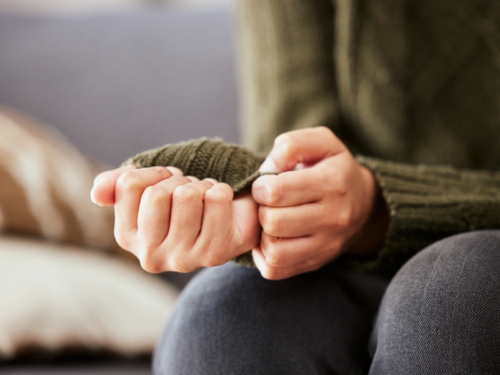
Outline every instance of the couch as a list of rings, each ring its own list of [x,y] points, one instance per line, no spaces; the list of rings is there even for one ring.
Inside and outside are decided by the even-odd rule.
[[[82,151],[97,161],[115,166],[128,157],[145,149],[202,136],[217,136],[232,142],[238,142],[238,104],[234,58],[233,22],[230,9],[185,10],[164,8],[160,9],[151,8],[139,11],[102,15],[59,17],[35,17],[0,14],[0,104],[15,108],[55,127]],[[6,374],[149,374],[149,363],[140,361],[68,359],[61,362],[17,362],[9,364],[1,371]],[[162,275],[182,288],[192,275],[168,274]]]

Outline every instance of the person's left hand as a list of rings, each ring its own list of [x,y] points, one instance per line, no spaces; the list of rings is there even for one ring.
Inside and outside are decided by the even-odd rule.
[[[259,206],[259,220],[263,229],[260,245],[252,251],[254,262],[264,278],[276,280],[288,278],[298,274],[316,270],[345,252],[363,255],[372,255],[378,251],[382,245],[387,227],[387,212],[375,179],[370,170],[357,163],[346,147],[328,128],[320,127],[287,132],[277,137],[273,149],[261,168],[261,172],[285,172],[276,176],[265,175],[257,179],[252,186],[252,195]]]

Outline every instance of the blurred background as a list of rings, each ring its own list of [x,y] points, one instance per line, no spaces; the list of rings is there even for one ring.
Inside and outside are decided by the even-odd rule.
[[[195,138],[219,136],[230,142],[239,142],[237,84],[232,0],[0,0],[0,365],[2,374],[150,374],[148,358],[174,306],[178,294],[192,275],[167,274],[156,276],[147,274],[115,244],[112,235],[113,213],[92,204],[88,196],[94,176],[105,168],[114,167],[129,157],[146,149]]]

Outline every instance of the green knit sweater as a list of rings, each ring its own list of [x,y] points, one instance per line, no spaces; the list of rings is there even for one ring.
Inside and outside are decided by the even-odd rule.
[[[224,142],[220,139],[210,139],[202,138],[202,139],[174,144],[168,144],[162,147],[146,151],[128,159],[121,165],[135,165],[142,168],[157,166],[173,166],[178,168],[187,176],[194,176],[200,179],[212,178],[230,185],[236,196],[250,189],[253,182],[262,175],[258,170],[265,158],[242,147]],[[234,259],[237,263],[251,267],[255,267],[250,250]]]
[[[385,244],[377,258],[362,262],[364,267],[391,276],[414,254],[433,242],[454,234],[481,229],[500,228],[500,96],[500,2],[493,0],[459,0],[451,3],[432,0],[338,0],[239,0],[238,11],[243,134],[245,143],[251,150],[264,153],[269,151],[276,135],[289,130],[321,125],[330,127],[357,157],[358,161],[372,170],[377,179],[390,212],[390,222]],[[239,159],[245,173],[235,172],[244,184],[255,178],[256,166],[261,159],[243,150],[245,161]]]
[[[275,136],[288,130],[321,125],[329,126],[354,154],[363,154],[357,159],[374,172],[389,208],[390,222],[385,244],[376,260],[366,260],[363,266],[391,276],[414,254],[433,242],[454,234],[481,229],[500,228],[500,95],[500,0],[467,0],[447,1],[425,0],[313,0],[240,0],[238,11],[243,134],[246,147],[265,153],[272,147]]]

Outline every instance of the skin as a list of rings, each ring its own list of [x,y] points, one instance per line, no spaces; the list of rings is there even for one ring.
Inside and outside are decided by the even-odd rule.
[[[134,165],[105,172],[97,176],[90,195],[95,204],[115,207],[115,236],[119,245],[137,256],[146,271],[154,273],[168,271],[189,272],[201,267],[218,266],[251,249],[254,262],[264,278],[272,280],[284,279],[320,268],[345,252],[362,256],[375,256],[383,244],[388,224],[388,212],[375,179],[368,169],[358,164],[346,147],[328,128],[318,127],[285,133],[276,138],[273,149],[260,169],[265,172],[284,172],[276,176],[262,176],[254,182],[251,193],[234,199],[232,189],[226,184],[211,179],[199,180],[190,176],[184,177],[179,169],[159,167],[137,169]]]

